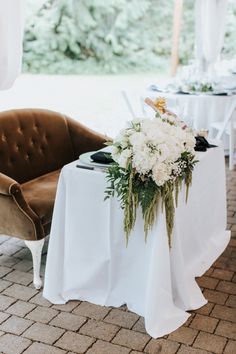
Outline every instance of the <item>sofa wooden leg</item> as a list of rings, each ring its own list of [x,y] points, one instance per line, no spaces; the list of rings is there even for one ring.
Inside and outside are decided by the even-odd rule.
[[[40,289],[42,285],[42,281],[40,277],[40,273],[41,259],[42,250],[44,243],[44,239],[40,239],[42,240],[35,241],[31,241],[25,240],[26,247],[27,246],[30,250],[32,255],[33,263],[33,282],[36,289]]]

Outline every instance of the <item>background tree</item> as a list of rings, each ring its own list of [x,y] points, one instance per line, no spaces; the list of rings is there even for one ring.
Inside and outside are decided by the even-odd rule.
[[[161,71],[169,65],[172,37],[173,0],[169,1],[163,0],[42,0],[28,0],[28,9],[24,45],[24,69],[31,72],[58,73],[72,74],[81,73],[101,73]],[[185,63],[193,56],[194,29],[194,0],[184,1],[184,14],[180,45],[180,62]],[[236,35],[235,21],[236,17],[236,6],[232,7],[230,14],[230,23],[229,30],[226,35],[226,47],[225,52],[230,55],[236,48],[236,43],[232,40]]]

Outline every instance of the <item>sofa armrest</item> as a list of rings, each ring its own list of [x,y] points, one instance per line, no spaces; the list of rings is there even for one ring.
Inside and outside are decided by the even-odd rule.
[[[112,140],[107,136],[103,135],[92,130],[78,122],[75,121],[67,117],[67,121],[69,132],[71,139],[75,156],[75,158],[78,158],[80,154],[90,151],[95,151],[104,147],[105,147],[105,142],[108,140]]]
[[[13,179],[2,173],[0,173],[0,194],[6,195],[10,195],[14,194],[17,190],[20,190],[20,185]]]
[[[22,190],[20,184],[18,183],[13,179],[2,173],[0,173],[0,194],[11,197],[21,210],[33,219],[38,219],[38,216],[35,214],[26,201],[22,192]]]
[[[11,214],[10,210],[14,210],[14,216],[18,221],[18,227],[21,223],[31,225],[31,231],[22,236],[20,231],[23,227],[17,228],[15,225],[12,229],[9,225],[6,228],[10,230],[9,235],[14,235],[18,237],[21,235],[21,238],[32,239],[36,239],[39,237],[44,237],[44,231],[40,219],[27,203],[22,192],[21,185],[13,179],[2,173],[0,173],[0,210],[1,208],[1,203],[5,203],[5,209],[8,209],[6,213],[6,218]],[[0,217],[1,222],[1,216],[4,217],[4,211]],[[25,229],[30,230],[29,226]],[[1,230],[1,225],[4,228],[1,224],[0,226],[0,232]],[[23,222],[22,220],[26,220]],[[4,222],[1,223],[4,224]]]

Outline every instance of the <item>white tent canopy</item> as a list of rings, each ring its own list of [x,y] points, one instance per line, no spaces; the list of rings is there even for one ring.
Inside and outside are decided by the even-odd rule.
[[[20,73],[21,69],[22,51],[23,29],[24,25],[23,21],[24,3],[25,0],[2,0],[0,3],[0,90],[10,88],[13,84],[15,80]]]

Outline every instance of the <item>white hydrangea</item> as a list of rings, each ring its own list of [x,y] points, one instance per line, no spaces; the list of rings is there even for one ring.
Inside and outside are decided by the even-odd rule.
[[[131,145],[132,145],[134,149],[138,149],[142,150],[146,146],[147,140],[147,135],[145,133],[141,132],[136,132],[136,131],[129,137],[129,141]]]
[[[132,161],[133,162],[133,166],[139,173],[144,175],[150,172],[152,169],[156,161],[156,158],[154,154],[150,152],[150,150],[147,146],[143,149],[139,150],[138,149],[134,150]]]
[[[170,116],[164,116],[160,118],[148,119],[133,121],[129,124],[128,128],[121,131],[114,141],[114,147],[112,153],[113,158],[122,168],[126,168],[129,159],[131,159],[133,168],[141,175],[147,175],[151,176],[158,186],[162,186],[166,182],[181,173],[181,169],[177,161],[183,152],[187,151],[194,154],[195,139],[193,133],[188,128],[184,127],[181,121],[173,118],[170,123]]]

